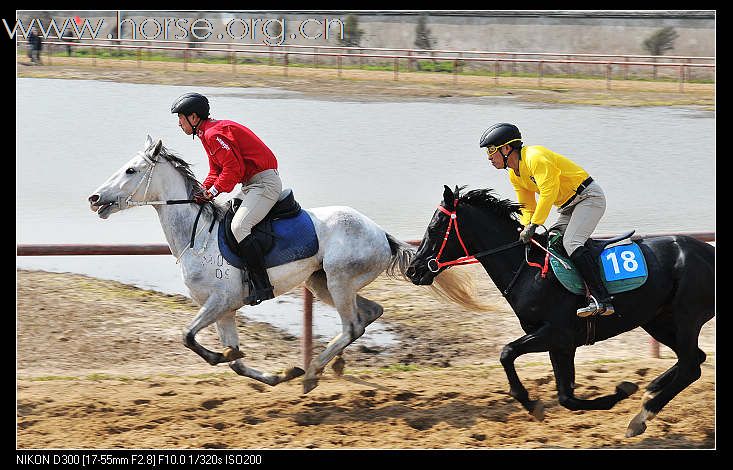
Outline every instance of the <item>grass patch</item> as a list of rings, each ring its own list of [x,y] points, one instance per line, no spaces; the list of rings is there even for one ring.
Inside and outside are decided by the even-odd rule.
[[[417,365],[411,364],[406,364],[398,363],[383,367],[380,367],[379,370],[385,372],[407,372],[416,371],[420,369]]]
[[[50,381],[61,380],[65,381],[74,380],[81,380],[77,377],[71,376],[58,376],[53,375],[49,376],[33,377],[25,380],[36,381]]]

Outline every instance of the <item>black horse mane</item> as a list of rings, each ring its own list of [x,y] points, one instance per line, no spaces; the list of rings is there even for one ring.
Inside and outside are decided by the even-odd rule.
[[[158,155],[164,158],[173,165],[173,166],[181,175],[184,179],[189,197],[192,198],[193,194],[203,191],[203,187],[192,172],[190,164],[165,146],[162,145]],[[222,217],[225,211],[225,207],[213,201],[204,208],[204,212],[210,213],[218,219]]]
[[[521,213],[522,205],[507,199],[499,199],[494,193],[493,189],[474,189],[459,197],[459,201],[475,207],[490,209],[501,216],[513,221],[518,222],[518,217]],[[465,186],[458,188],[459,192],[466,187]]]

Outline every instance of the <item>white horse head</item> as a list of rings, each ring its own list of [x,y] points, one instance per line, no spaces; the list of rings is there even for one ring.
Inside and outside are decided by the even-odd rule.
[[[198,183],[192,174],[183,180],[175,177],[176,169],[180,172],[182,167],[188,171],[188,164],[176,157],[167,153],[160,139],[155,141],[148,135],[143,149],[135,154],[129,161],[107,179],[103,184],[98,187],[88,199],[91,210],[97,213],[100,218],[105,219],[114,213],[134,206],[164,204],[164,198],[170,199],[175,193],[182,199],[188,199],[191,188],[187,187]]]

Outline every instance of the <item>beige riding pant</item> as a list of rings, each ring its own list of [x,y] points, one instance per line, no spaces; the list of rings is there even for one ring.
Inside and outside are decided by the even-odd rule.
[[[242,199],[242,202],[232,219],[231,229],[237,241],[240,242],[250,234],[254,226],[263,219],[276,203],[282,191],[282,183],[277,170],[269,169],[256,174],[250,179],[234,197]]]
[[[564,232],[563,243],[566,252],[570,255],[579,247],[583,245],[594,231],[605,211],[606,205],[605,194],[600,186],[594,180],[584,191],[577,195],[571,204],[562,209],[558,209],[559,217],[553,226]]]

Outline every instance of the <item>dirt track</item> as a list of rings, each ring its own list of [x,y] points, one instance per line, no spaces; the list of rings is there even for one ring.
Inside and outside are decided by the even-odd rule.
[[[380,277],[362,293],[386,306],[381,320],[404,341],[396,348],[367,348],[357,342],[348,349],[345,376],[338,379],[328,368],[317,389],[303,396],[299,379],[272,388],[238,376],[223,364],[212,368],[181,344],[181,331],[197,310],[186,297],[161,294],[83,276],[18,270],[17,448],[428,448],[447,449],[484,448],[715,448],[715,320],[706,324],[699,344],[708,355],[701,379],[677,396],[638,438],[623,438],[628,422],[640,409],[642,390],[609,411],[570,412],[558,404],[551,368],[545,354],[529,354],[518,361],[520,375],[532,397],[544,400],[545,421],[535,422],[508,393],[506,378],[497,360],[501,346],[521,335],[519,325],[489,281],[479,277],[479,292],[496,307],[496,312],[477,314],[441,304],[413,285]],[[636,330],[577,352],[577,396],[589,398],[612,393],[617,383],[627,380],[643,386],[674,363],[672,353],[662,346],[662,359],[648,359],[648,335]],[[268,325],[239,318],[242,347],[251,366],[272,371],[299,363],[299,340]],[[213,327],[198,336],[209,347],[219,349]]]

